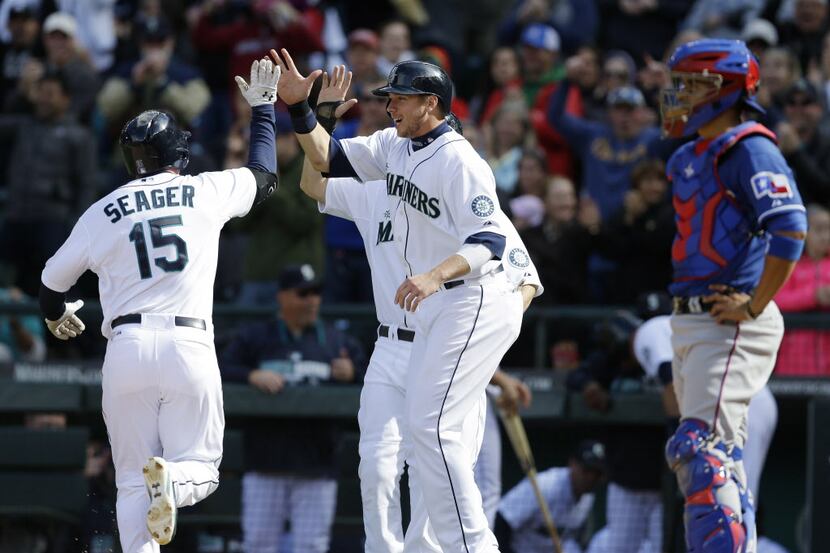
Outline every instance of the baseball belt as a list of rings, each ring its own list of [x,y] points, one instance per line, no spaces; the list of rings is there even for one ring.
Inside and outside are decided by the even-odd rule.
[[[713,302],[708,302],[703,300],[703,296],[688,296],[686,297],[676,296],[672,298],[673,314],[693,314],[708,313],[714,304]],[[722,293],[728,295],[739,291],[732,287],[728,287]]]
[[[478,279],[457,280],[445,282],[443,285],[444,289],[447,290],[469,283],[471,284],[495,275],[504,271],[503,265],[500,265],[494,269],[494,270],[487,274],[477,278]]]
[[[203,319],[180,316],[175,316],[174,322],[175,326],[198,328],[196,329],[206,330],[206,324]],[[126,324],[141,324],[142,320],[141,314],[129,314],[114,318],[111,323],[111,328]]]
[[[396,335],[398,340],[406,342],[413,342],[415,337],[415,332],[411,330],[403,329],[397,329]],[[389,326],[381,324],[378,328],[378,335],[381,337],[390,338],[391,330]]]

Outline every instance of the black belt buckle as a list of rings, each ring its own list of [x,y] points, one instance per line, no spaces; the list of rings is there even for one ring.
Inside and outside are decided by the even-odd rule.
[[[197,328],[197,329],[206,330],[206,323],[203,319],[180,316],[175,316],[174,321],[175,326]],[[139,324],[142,322],[142,318],[141,314],[129,314],[114,318],[111,323],[111,328],[113,329],[118,326],[126,324]]]
[[[396,335],[398,340],[406,342],[413,342],[415,337],[415,332],[411,330],[403,329],[398,328]],[[380,337],[390,338],[390,330],[389,326],[385,325],[380,325],[378,329],[378,333]]]
[[[676,314],[697,314],[708,313],[712,307],[714,303],[703,301],[702,296],[692,296],[688,297],[673,297],[673,312]]]

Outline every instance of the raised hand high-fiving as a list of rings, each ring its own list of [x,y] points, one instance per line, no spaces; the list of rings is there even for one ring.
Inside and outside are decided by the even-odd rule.
[[[274,61],[282,70],[282,74],[278,93],[280,98],[289,106],[307,100],[314,82],[321,74],[323,70],[316,70],[310,73],[307,77],[303,77],[298,71],[294,62],[287,50],[284,47],[279,54],[273,49],[270,50],[270,54]]]
[[[275,65],[267,58],[252,61],[250,76],[250,83],[246,82],[244,78],[236,75],[235,80],[244,98],[252,108],[261,105],[271,105],[277,100],[277,89],[280,78],[281,68],[277,65]]]
[[[347,70],[345,65],[336,65],[330,77],[327,72],[323,73],[322,87],[318,97],[318,107],[324,104],[336,104],[336,108],[333,115],[338,119],[357,103],[358,99],[351,99],[344,102],[352,79],[352,72]]]

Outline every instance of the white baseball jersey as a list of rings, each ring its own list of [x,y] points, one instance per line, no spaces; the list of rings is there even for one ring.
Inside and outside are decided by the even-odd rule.
[[[459,250],[470,236],[485,231],[506,237],[503,220],[496,216],[500,212],[492,170],[464,137],[451,130],[437,137],[428,147],[414,150],[408,138],[398,138],[395,128],[389,128],[367,136],[338,141],[341,147],[361,181],[385,180],[387,194],[397,200],[395,209],[391,212],[394,238],[409,275],[425,273]],[[472,278],[489,273],[499,265],[499,260],[491,260],[468,276]]]
[[[498,511],[513,530],[512,550],[528,553],[550,551],[552,547],[551,539],[546,530],[540,509],[530,482],[525,478],[502,498]],[[538,474],[538,482],[541,492],[560,531],[563,541],[573,538],[585,524],[594,504],[594,495],[590,493],[584,494],[577,499],[573,498],[569,467],[548,469]]]
[[[321,212],[354,221],[363,240],[372,275],[372,286],[378,321],[384,324],[411,328],[413,314],[405,311],[394,303],[396,291],[407,275],[404,261],[395,247],[396,241],[391,220],[400,198],[388,195],[387,182],[379,180],[363,183],[351,178],[332,178],[327,181],[325,203],[317,203]],[[518,233],[509,222],[502,211],[493,215],[493,219],[508,221],[503,226],[507,239],[502,262],[509,280],[517,287],[523,284],[531,284],[537,286],[536,297],[544,291],[537,272]]]
[[[88,268],[98,275],[100,299],[104,318],[101,330],[105,337],[110,338],[112,319],[122,315],[137,313],[173,314],[204,319],[210,325],[220,229],[230,218],[245,215],[252,206],[257,190],[253,174],[247,167],[186,177],[165,172],[132,181],[116,189],[95,203],[80,217],[66,242],[47,262],[41,277],[44,285],[58,292],[66,292]]]

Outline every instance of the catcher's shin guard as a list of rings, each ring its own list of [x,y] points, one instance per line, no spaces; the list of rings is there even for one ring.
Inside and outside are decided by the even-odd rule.
[[[746,540],[746,532],[741,519],[742,507],[739,487],[731,473],[731,461],[723,444],[710,443],[711,434],[706,423],[695,418],[682,421],[676,432],[668,441],[666,447],[666,456],[670,467],[676,473],[680,489],[686,498],[685,509],[686,544],[689,553],[743,553]]]

